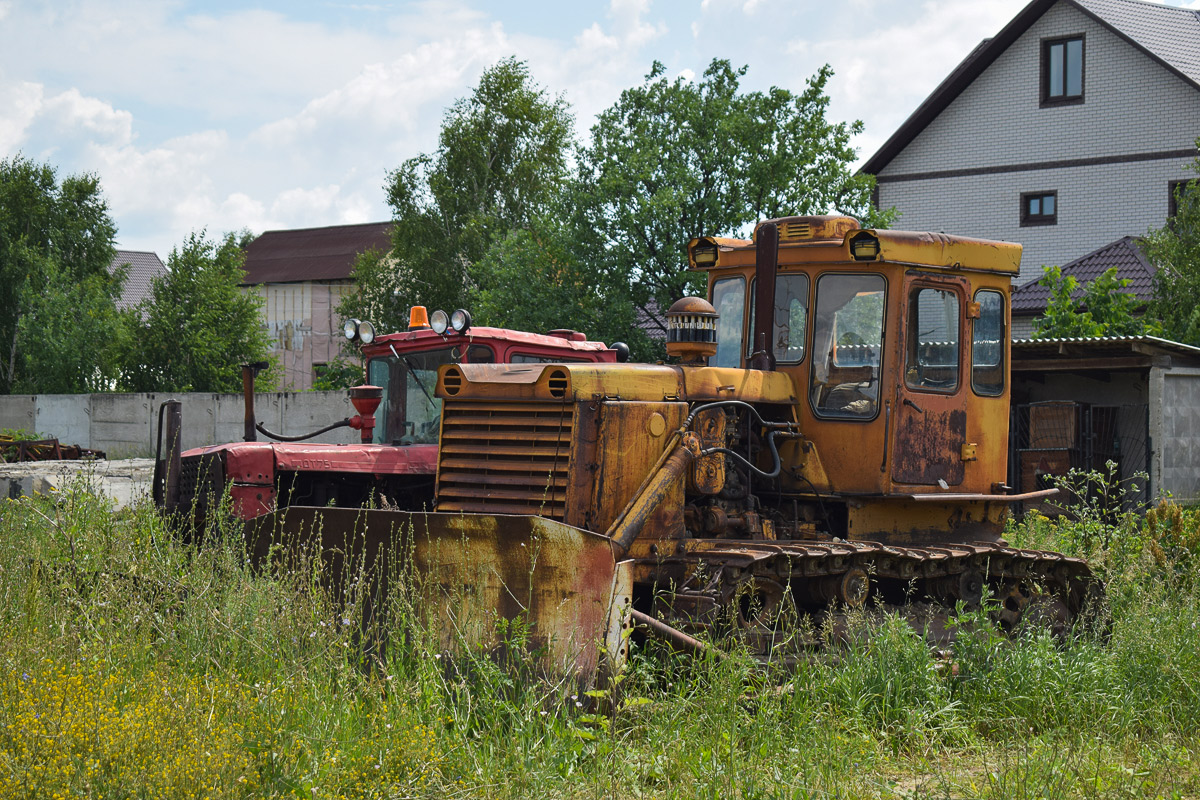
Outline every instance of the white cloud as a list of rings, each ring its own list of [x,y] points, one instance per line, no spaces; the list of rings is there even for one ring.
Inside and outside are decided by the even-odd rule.
[[[21,82],[12,84],[0,84],[0,154],[7,155],[19,150],[26,137],[28,129],[36,117],[42,102],[43,88],[40,84],[28,82]]]
[[[99,139],[121,145],[128,144],[132,138],[132,115],[127,111],[118,110],[108,103],[96,98],[85,97],[76,89],[71,89],[45,101],[40,110],[42,116],[61,131],[86,132]]]

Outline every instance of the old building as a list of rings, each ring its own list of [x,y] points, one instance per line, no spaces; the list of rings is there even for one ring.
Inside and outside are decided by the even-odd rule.
[[[1175,183],[1196,176],[1186,168],[1197,155],[1196,139],[1200,132],[1200,11],[1130,0],[1033,0],[996,36],[983,42],[947,77],[861,169],[878,176],[878,206],[897,208],[902,214],[895,227],[969,234],[1024,244],[1020,283],[1039,278],[1044,265],[1063,265],[1125,236],[1136,236],[1165,224]]]
[[[335,311],[339,302],[352,285],[351,275],[356,256],[370,250],[387,251],[391,245],[389,222],[291,230],[266,231],[246,248],[246,277],[243,285],[263,297],[265,321],[272,341],[272,351],[281,363],[283,388],[302,390],[311,388],[314,376],[338,356],[342,346],[342,321]]]

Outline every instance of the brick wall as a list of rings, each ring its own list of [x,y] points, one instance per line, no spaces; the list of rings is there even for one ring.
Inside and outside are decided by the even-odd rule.
[[[882,178],[939,171],[1177,150],[1192,147],[1200,130],[1200,92],[1075,8],[1063,3],[1055,5],[963,92],[880,173]],[[1163,224],[1167,211],[1169,181],[1194,176],[1186,168],[1191,158],[1171,159],[880,183],[880,204],[900,209],[899,229],[939,231],[1019,242],[1025,246],[1020,282],[1040,277],[1042,264],[1063,264],[1124,235],[1138,235]],[[1084,104],[1039,108],[1041,39],[1075,35],[1085,36]],[[1057,191],[1058,223],[1051,226],[1021,227],[1020,197],[1022,192]]]

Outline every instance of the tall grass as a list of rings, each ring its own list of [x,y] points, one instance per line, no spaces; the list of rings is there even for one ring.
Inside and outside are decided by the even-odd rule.
[[[1048,547],[1089,558],[1107,581],[1110,626],[1060,641],[1031,630],[1014,639],[1002,636],[982,613],[962,613],[956,642],[948,653],[934,653],[908,624],[894,615],[870,621],[870,633],[795,665],[761,667],[731,644],[729,658],[683,656],[654,641],[636,641],[627,667],[590,692],[541,675],[532,660],[497,661],[478,651],[448,658],[398,598],[364,632],[358,599],[323,580],[319,561],[286,572],[251,567],[233,527],[187,546],[146,506],[116,512],[80,484],[54,497],[0,501],[0,797],[600,797],[883,798],[1194,797],[1200,792],[1200,585],[1197,560],[1200,520],[1196,512],[1169,506],[1144,514],[1054,520],[1032,515],[1007,531],[1014,545]]]

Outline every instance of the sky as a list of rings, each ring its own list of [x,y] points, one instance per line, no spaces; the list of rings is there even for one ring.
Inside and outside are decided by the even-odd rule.
[[[835,121],[863,120],[864,132],[853,141],[861,160],[870,156],[978,42],[998,32],[1028,0],[692,0],[629,0],[545,2],[314,0],[211,0],[0,0],[0,158],[22,157],[56,166],[59,176],[97,174],[116,225],[120,249],[154,251],[163,259],[191,233],[203,230],[213,235],[389,220],[384,187],[388,173],[409,158],[435,149],[442,116],[455,100],[469,94],[484,69],[511,55],[525,62],[540,88],[565,98],[575,114],[577,137],[585,143],[596,116],[616,101],[623,89],[640,84],[656,59],[673,76],[699,76],[715,57],[748,67],[742,88],[761,91],[775,85],[798,93],[823,64],[832,65],[829,117]],[[1200,0],[1166,0],[1172,4],[1200,8]]]

